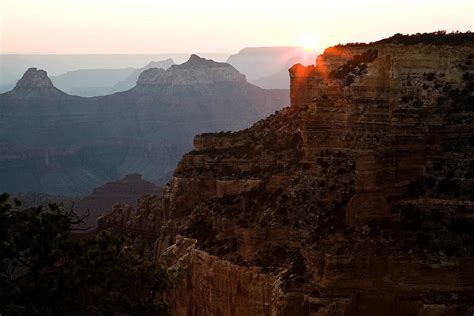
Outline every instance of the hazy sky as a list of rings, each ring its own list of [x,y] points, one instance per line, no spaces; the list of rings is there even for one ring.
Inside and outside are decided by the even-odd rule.
[[[0,0],[0,52],[7,53],[165,53],[188,52],[235,52],[246,46],[273,46],[302,45],[315,46],[320,50],[330,45],[352,41],[370,41],[380,39],[396,33],[409,33],[441,30],[474,30],[474,0],[454,0],[446,1],[428,0],[360,1],[338,0],[313,1],[291,0],[281,1],[235,0],[231,1],[191,0],[187,1],[171,0],[164,1],[158,0]]]

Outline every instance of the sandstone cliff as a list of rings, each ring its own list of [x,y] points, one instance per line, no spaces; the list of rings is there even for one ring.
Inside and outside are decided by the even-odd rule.
[[[405,44],[392,41],[331,47],[317,58],[316,67],[296,65],[290,69],[291,83],[291,106],[246,129],[235,133],[203,134],[195,137],[195,150],[184,156],[178,167],[162,201],[155,211],[163,225],[156,247],[158,260],[183,270],[184,280],[169,297],[174,315],[468,315],[474,311],[473,182],[473,147],[474,131],[473,108],[474,39],[469,34],[469,40],[457,45],[443,39],[432,44],[422,42]]]

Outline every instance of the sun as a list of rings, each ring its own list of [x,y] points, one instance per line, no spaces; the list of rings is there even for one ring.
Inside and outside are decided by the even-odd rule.
[[[309,51],[314,50],[316,49],[317,45],[317,43],[315,37],[311,34],[303,34],[300,39],[300,44],[304,49]]]

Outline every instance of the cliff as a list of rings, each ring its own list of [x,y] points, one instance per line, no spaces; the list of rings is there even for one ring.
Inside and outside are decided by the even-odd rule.
[[[129,203],[125,204],[115,203],[99,216],[97,222],[97,226],[98,230],[107,230],[134,238],[148,239],[154,241],[159,237],[160,233],[162,214],[155,211],[160,208],[162,203],[161,197],[161,192],[148,195],[144,193],[140,194],[140,198],[133,203]]]
[[[193,151],[185,155],[177,168],[160,204],[155,209],[156,221],[163,223],[156,247],[157,258],[167,266],[180,267],[184,274],[183,282],[170,294],[169,300],[174,315],[467,315],[474,312],[473,181],[473,146],[474,132],[473,105],[474,41],[469,32],[470,40],[459,45],[448,41],[406,43],[389,41],[331,47],[318,57],[315,66],[294,65],[291,69],[291,106],[241,132],[196,135]]]

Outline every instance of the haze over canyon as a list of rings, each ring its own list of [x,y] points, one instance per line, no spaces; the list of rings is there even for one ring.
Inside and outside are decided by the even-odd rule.
[[[164,2],[145,0],[3,0],[0,9],[0,315],[304,316],[474,316],[474,63],[473,2],[467,0],[437,1],[414,0],[313,2],[304,0],[261,2],[243,0],[237,3],[208,0]]]

